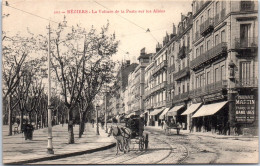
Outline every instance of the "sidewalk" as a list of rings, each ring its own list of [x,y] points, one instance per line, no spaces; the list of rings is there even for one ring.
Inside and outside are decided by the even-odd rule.
[[[247,136],[241,135],[237,136],[231,135],[220,135],[216,133],[208,132],[191,132],[191,134],[189,130],[182,130],[181,128],[180,133],[180,134],[185,135],[196,135],[208,137],[211,137],[219,139],[230,139],[243,140],[258,139],[258,136]],[[153,130],[162,131],[163,131],[162,127],[160,126],[146,126],[145,128]],[[171,131],[173,134],[177,134],[175,129],[171,129]]]
[[[52,130],[53,140],[54,155],[47,154],[47,136],[48,138],[47,128],[36,130],[34,130],[33,136],[33,140],[25,140],[23,134],[17,134],[12,136],[8,136],[8,126],[3,126],[3,131],[2,136],[3,140],[3,163],[15,165],[16,164],[23,164],[36,162],[50,160],[77,155],[94,152],[107,149],[115,146],[115,141],[113,137],[107,137],[107,133],[103,129],[99,128],[100,135],[95,134],[96,128],[92,128],[91,124],[87,123],[86,126],[86,130],[82,136],[82,138],[78,138],[78,134],[79,126],[77,125],[73,128],[74,132],[74,136],[75,144],[68,144],[68,128],[67,124],[61,125],[53,126]]]

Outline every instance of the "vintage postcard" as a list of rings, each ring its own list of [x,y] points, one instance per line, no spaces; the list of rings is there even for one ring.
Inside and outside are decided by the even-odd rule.
[[[59,165],[126,164],[255,164],[259,163],[258,123],[258,1],[248,0],[166,0],[162,1],[144,0],[31,0],[3,0],[2,5],[2,153],[2,163],[9,165]]]

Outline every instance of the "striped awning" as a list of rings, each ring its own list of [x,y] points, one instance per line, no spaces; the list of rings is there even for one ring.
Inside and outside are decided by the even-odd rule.
[[[187,115],[192,113],[198,109],[201,105],[203,103],[199,103],[195,104],[191,104],[190,107],[188,107],[186,111],[185,111],[180,115]]]
[[[155,109],[152,113],[151,111],[150,115],[156,115],[163,111],[165,108],[161,108],[159,109]]]
[[[160,114],[159,119],[163,119],[165,114],[169,111],[170,108],[165,108],[161,115]]]
[[[212,115],[219,111],[221,108],[225,106],[228,101],[223,101],[225,102],[220,102],[212,104],[203,105],[192,117],[193,118],[197,117],[206,116]]]
[[[167,116],[176,116],[177,115],[177,111],[181,109],[181,108],[185,106],[183,105],[179,105],[181,106],[174,106],[169,112],[168,110]]]

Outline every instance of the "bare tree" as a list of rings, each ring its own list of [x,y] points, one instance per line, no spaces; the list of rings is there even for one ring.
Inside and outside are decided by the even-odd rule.
[[[108,29],[108,25],[102,28],[100,34],[93,28],[87,33],[85,29],[78,26],[68,31],[65,24],[59,24],[58,28],[55,31],[52,36],[52,50],[51,54],[53,58],[51,62],[55,72],[57,81],[61,84],[62,94],[64,97],[64,103],[68,110],[68,117],[69,123],[68,128],[69,136],[68,143],[74,143],[73,123],[72,121],[74,108],[78,106],[84,87],[98,91],[100,89],[95,87],[95,84],[99,85],[103,85],[103,75],[98,76],[97,74],[104,70],[105,62],[108,62],[109,58],[115,53],[118,43],[115,39],[114,35],[108,36],[107,33]],[[97,75],[96,77],[93,75]]]

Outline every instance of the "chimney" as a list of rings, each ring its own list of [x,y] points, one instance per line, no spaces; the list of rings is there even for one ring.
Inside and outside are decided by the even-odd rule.
[[[146,47],[142,48],[140,52],[140,56],[145,55],[145,48]]]
[[[161,44],[160,46],[159,41],[156,46],[156,52],[158,52],[161,48]]]
[[[176,27],[174,23],[173,24],[173,35],[176,35]]]
[[[126,60],[126,66],[129,66],[130,64],[130,60]]]
[[[181,12],[181,21],[183,21],[185,17]]]

